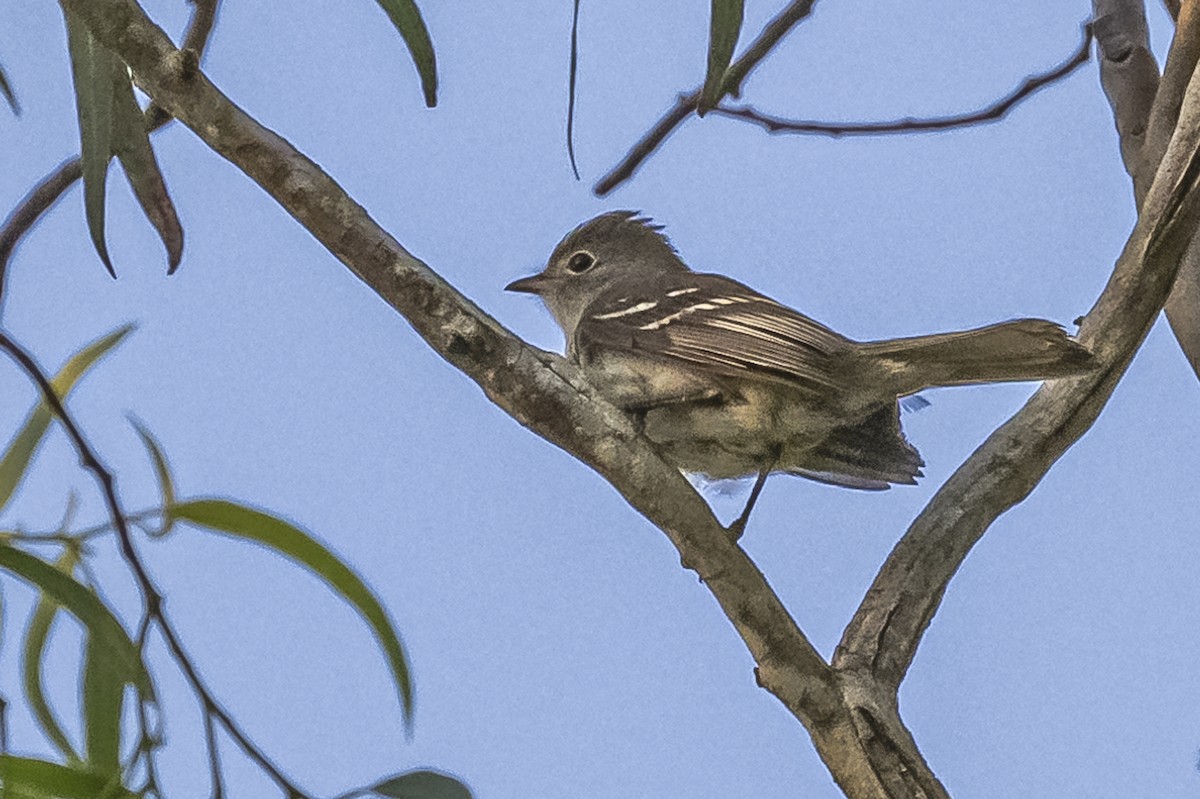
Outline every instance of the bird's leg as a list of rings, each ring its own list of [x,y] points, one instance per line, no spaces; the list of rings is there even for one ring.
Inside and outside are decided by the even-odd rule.
[[[757,477],[746,504],[741,514],[726,530],[736,542],[743,534],[751,512],[759,497],[768,476],[777,463],[781,453],[781,447],[777,445],[772,449],[768,458],[765,462]]]

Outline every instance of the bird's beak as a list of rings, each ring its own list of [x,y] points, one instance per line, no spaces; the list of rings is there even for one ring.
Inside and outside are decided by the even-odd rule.
[[[534,294],[540,294],[548,281],[544,274],[537,274],[511,282],[505,288],[506,291],[520,292]]]

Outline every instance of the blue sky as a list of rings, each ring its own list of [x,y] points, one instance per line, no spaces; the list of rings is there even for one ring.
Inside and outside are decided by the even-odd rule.
[[[139,331],[81,385],[71,404],[135,510],[155,503],[154,474],[123,414],[132,410],[161,438],[185,495],[230,495],[284,514],[330,543],[374,586],[400,626],[416,673],[416,734],[406,742],[384,663],[360,620],[311,577],[264,552],[189,529],[142,547],[190,651],[216,692],[267,752],[310,792],[325,796],[419,764],[455,771],[482,797],[839,797],[802,728],[753,679],[751,659],[713,600],[658,533],[592,471],[505,417],[257,188],[178,125],[154,141],[188,238],[182,267],[168,279],[161,249],[115,171],[110,183],[108,244],[121,279],[112,282],[91,249],[75,189],[24,243],[11,268],[2,322],[51,369],[85,342],[131,319]],[[404,46],[373,2],[273,5],[226,0],[204,68],[229,97],[319,162],[408,249],[531,343],[558,350],[562,337],[537,301],[501,291],[510,280],[537,270],[565,230],[604,209],[638,208],[660,221],[693,268],[724,272],[859,339],[964,328],[1023,315],[1069,323],[1092,305],[1133,222],[1132,193],[1093,63],[995,125],[930,136],[878,139],[773,138],[730,119],[690,120],[626,187],[599,201],[588,188],[704,69],[708,3],[584,3],[576,144],[584,183],[572,180],[563,143],[570,3],[423,5],[440,64],[440,107],[426,110]],[[929,762],[953,796],[1195,797],[1200,733],[1197,452],[1200,388],[1164,324],[1157,324],[1101,418],[1027,500],[995,523],[953,581],[901,691],[901,710]],[[879,119],[976,109],[1074,49],[1087,3],[878,2],[823,2],[746,85],[746,99],[773,113],[821,119]],[[818,648],[828,655],[894,541],[950,472],[1033,392],[1032,384],[929,391],[932,406],[904,419],[928,466],[922,484],[870,495],[777,476],[769,482],[743,543]],[[0,10],[0,58],[25,107],[19,121],[0,114],[0,207],[7,208],[78,145],[61,16],[54,4],[15,0]],[[53,527],[72,488],[81,492],[80,523],[102,519],[103,505],[59,433],[0,526]],[[161,649],[156,653],[169,728],[163,779],[171,796],[208,796],[201,724],[194,704]],[[16,639],[32,599],[6,581],[0,675],[14,749],[44,748],[20,701]],[[70,713],[78,632],[63,625],[48,678],[63,713]],[[12,430],[36,396],[14,367],[0,364],[0,429]],[[95,569],[112,601],[132,612],[137,600],[110,543],[97,547]],[[268,795],[272,786],[227,744],[223,750],[233,796]],[[155,0],[146,7],[171,32],[183,30],[184,4]],[[712,499],[725,519],[734,516],[748,487]],[[1150,3],[1156,48],[1169,42],[1169,21]],[[747,30],[757,30],[776,4],[748,3]]]

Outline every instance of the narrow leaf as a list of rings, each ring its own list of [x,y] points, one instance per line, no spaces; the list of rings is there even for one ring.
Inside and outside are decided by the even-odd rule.
[[[160,489],[162,512],[162,524],[159,530],[151,534],[155,537],[162,537],[168,534],[175,522],[175,517],[173,513],[176,496],[174,483],[167,458],[156,440],[146,427],[137,419],[130,415],[129,420],[140,437],[150,456],[154,466]]]
[[[52,420],[52,413],[43,399],[31,412],[24,425],[0,458],[0,510],[8,503],[22,480]],[[58,397],[64,401],[78,380],[101,358],[115,347],[134,329],[134,325],[125,325],[86,346],[71,357],[51,382]]]
[[[164,244],[168,258],[168,274],[174,273],[182,257],[184,234],[151,146],[143,112],[136,102],[128,73],[122,64],[119,73],[113,75],[113,148],[120,161],[131,186],[144,212]]]
[[[72,68],[81,141],[81,154],[86,218],[94,247],[110,274],[116,276],[107,249],[105,237],[105,196],[108,165],[113,153],[112,144],[114,91],[114,71],[125,68],[116,57],[100,45],[83,23],[64,10],[68,33],[68,44]]]
[[[221,499],[198,499],[177,504],[174,508],[176,518],[266,546],[301,564],[323,579],[332,589],[358,610],[371,628],[388,661],[401,700],[407,727],[412,728],[413,697],[408,665],[401,642],[386,610],[360,577],[331,551],[307,533],[279,518],[258,510]]]
[[[15,116],[19,116],[21,112],[20,106],[8,79],[2,67],[0,67],[0,93],[6,100]]]
[[[64,574],[53,566],[32,555],[8,545],[0,545],[0,567],[31,583],[77,617],[91,636],[95,636],[105,648],[106,656],[126,679],[146,691],[150,689],[149,679],[138,650],[119,621],[94,593],[69,576]]]
[[[389,778],[368,789],[377,795],[391,799],[473,799],[473,794],[463,783],[448,775],[433,770],[416,770]]]
[[[84,768],[68,766],[46,761],[9,755],[0,755],[0,782],[3,786],[3,797],[14,799],[99,799],[131,799],[135,796],[107,776],[92,772]]]
[[[702,116],[717,105],[722,98],[722,90],[725,76],[731,62],[743,21],[744,4],[743,0],[712,0],[707,72],[705,81],[697,107],[697,113]]]
[[[83,710],[87,765],[95,772],[119,779],[121,773],[120,748],[122,709],[126,681],[122,671],[117,668],[104,643],[95,634],[89,634],[85,651],[83,681]]]
[[[568,88],[567,139],[567,149],[570,163],[575,179],[580,181],[580,175],[577,165],[574,148],[574,126],[576,91],[576,84],[578,61],[578,33],[579,15],[581,0],[574,0],[570,45]]]
[[[416,3],[411,0],[377,0],[403,38],[410,52],[419,75],[427,108],[436,106],[437,80],[435,56],[432,41]]]
[[[79,763],[81,759],[58,722],[46,698],[42,682],[42,668],[46,644],[60,606],[43,592],[31,617],[25,638],[22,656],[23,689],[32,714],[43,733],[68,762]],[[71,575],[78,560],[78,552],[68,548],[54,565],[65,574]]]

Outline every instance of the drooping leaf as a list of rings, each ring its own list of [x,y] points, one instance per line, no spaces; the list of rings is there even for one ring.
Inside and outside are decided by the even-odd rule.
[[[52,413],[43,399],[31,412],[24,425],[0,458],[0,510],[8,503],[22,480],[52,420]],[[125,325],[86,346],[71,357],[51,382],[58,397],[63,401],[77,382],[96,362],[115,347],[134,329],[134,325]]]
[[[464,784],[449,775],[430,770],[416,770],[389,778],[368,789],[377,795],[391,799],[473,799],[473,794]]]
[[[64,765],[47,761],[9,755],[0,755],[0,781],[5,799],[132,799],[135,795],[114,782],[110,777],[93,772],[83,767]]]
[[[99,598],[90,590],[53,566],[32,555],[8,545],[0,544],[0,567],[29,582],[73,614],[104,649],[104,655],[119,672],[123,680],[131,682],[148,693],[150,689],[150,680],[138,650],[121,624]]]
[[[576,83],[578,63],[578,35],[579,15],[581,0],[573,0],[573,16],[571,32],[568,83],[567,148],[570,163],[575,179],[580,181],[580,175],[577,165],[574,148],[574,126],[576,91]]]
[[[160,529],[150,534],[156,537],[162,537],[168,534],[174,525],[175,519],[173,512],[176,496],[173,478],[170,470],[168,461],[161,447],[151,433],[139,420],[130,415],[129,420],[142,440],[150,456],[154,466],[160,489],[162,500],[162,521]]]
[[[726,74],[732,59],[743,21],[744,0],[712,0],[711,9],[710,37],[706,77],[697,107],[697,113],[702,116],[717,105],[722,98],[721,92]]]
[[[416,3],[411,0],[376,0],[386,12],[406,43],[419,75],[427,108],[436,106],[437,82],[436,62],[432,41]]]
[[[323,579],[332,589],[356,609],[368,623],[385,654],[402,703],[406,723],[411,729],[413,706],[412,686],[406,658],[400,639],[386,610],[360,577],[331,551],[307,533],[286,521],[262,511],[222,499],[197,499],[176,504],[172,513],[178,519],[266,546],[301,564]]]
[[[64,10],[68,34],[68,45],[73,74],[81,142],[81,154],[86,218],[94,247],[110,274],[115,278],[115,271],[108,253],[105,238],[105,198],[108,164],[113,154],[112,139],[113,128],[114,74],[124,66],[115,55],[101,46],[83,23]]]
[[[121,773],[120,746],[123,697],[126,681],[122,672],[116,665],[103,642],[93,634],[88,634],[85,652],[83,679],[83,710],[87,765],[94,772],[119,779]]]
[[[0,93],[6,100],[14,114],[19,116],[21,112],[19,104],[9,81],[2,67],[0,67]]]
[[[136,101],[128,72],[122,63],[120,70],[113,75],[113,149],[120,161],[138,202],[163,243],[168,255],[168,274],[175,273],[182,256],[184,234],[151,145],[143,113]]]
[[[43,592],[31,617],[25,638],[22,656],[23,690],[31,711],[42,732],[69,763],[80,763],[81,759],[66,735],[54,714],[46,698],[42,682],[42,666],[47,640],[59,610],[59,604]],[[78,551],[69,547],[54,565],[65,574],[71,575],[78,561]]]

